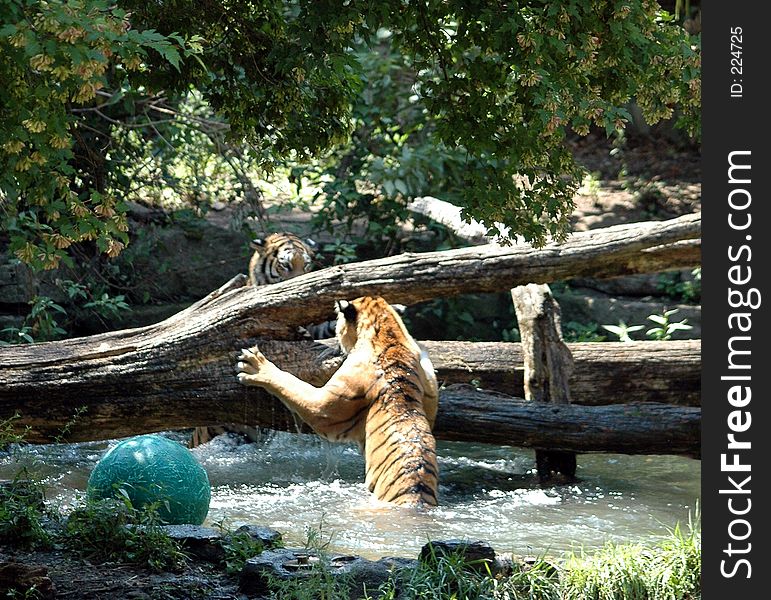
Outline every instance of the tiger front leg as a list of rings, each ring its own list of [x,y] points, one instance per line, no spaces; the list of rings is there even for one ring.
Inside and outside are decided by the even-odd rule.
[[[237,378],[239,382],[244,385],[252,385],[266,387],[272,381],[271,376],[276,371],[280,371],[276,366],[263,355],[256,346],[250,349],[244,348],[239,356],[239,361],[237,364],[238,373]]]
[[[237,380],[244,385],[262,387],[271,394],[281,400],[283,404],[296,413],[319,434],[327,436],[334,432],[335,424],[358,412],[366,401],[358,386],[352,385],[346,377],[335,374],[324,387],[318,388],[279,368],[255,348],[243,349],[239,356]]]

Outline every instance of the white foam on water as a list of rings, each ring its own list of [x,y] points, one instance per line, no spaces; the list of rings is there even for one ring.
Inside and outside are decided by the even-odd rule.
[[[280,530],[287,546],[304,544],[309,528],[317,529],[333,550],[368,556],[414,556],[428,540],[447,539],[485,540],[500,552],[529,554],[601,547],[606,541],[623,542],[655,541],[678,522],[686,524],[700,494],[700,462],[690,459],[664,456],[578,455],[578,483],[540,488],[534,478],[534,460],[532,451],[478,444],[439,443],[440,507],[426,510],[403,509],[377,501],[364,487],[364,461],[355,447],[330,444],[313,436],[277,433],[255,443],[240,445],[222,435],[192,451],[209,475],[213,491],[207,524],[223,523],[231,527],[253,522]],[[0,454],[0,478],[10,478],[23,463],[46,484],[48,499],[65,507],[79,501],[92,467],[114,442],[24,447],[15,452]]]

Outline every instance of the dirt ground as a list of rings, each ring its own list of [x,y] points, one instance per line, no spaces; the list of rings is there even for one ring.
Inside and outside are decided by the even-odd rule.
[[[584,138],[576,137],[569,141],[577,161],[592,174],[575,199],[576,207],[572,220],[576,231],[610,226],[621,223],[672,218],[701,210],[701,155],[698,146],[673,142],[664,137],[651,137],[639,135],[629,135],[625,145],[615,153],[613,143],[601,132],[594,132]]]
[[[569,143],[578,159],[593,175],[584,186],[576,199],[577,209],[573,219],[576,231],[634,221],[669,218],[701,210],[701,184],[700,151],[697,146],[673,142],[665,137],[650,137],[629,135],[623,148],[617,151],[603,133],[593,133],[586,137],[570,139]],[[141,567],[118,564],[92,564],[76,556],[58,551],[31,552],[0,545],[0,569],[4,561],[43,566],[56,592],[56,598],[113,600],[124,599],[228,599],[245,598],[237,590],[237,579],[206,563],[191,562],[189,568],[180,573],[154,573]],[[25,598],[24,592],[14,597]]]
[[[238,578],[211,564],[200,561],[191,561],[185,571],[156,573],[144,567],[116,563],[94,564],[71,553],[56,550],[50,551],[36,551],[14,550],[0,546],[0,574],[4,563],[13,562],[29,567],[40,566],[49,581],[31,578],[40,594],[26,596],[20,587],[15,598],[50,598],[80,600],[181,600],[185,599],[230,600],[248,598],[238,592]],[[0,596],[4,596],[3,580],[0,576]]]

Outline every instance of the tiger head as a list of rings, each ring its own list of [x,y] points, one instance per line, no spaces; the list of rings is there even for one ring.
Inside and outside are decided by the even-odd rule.
[[[313,249],[316,243],[309,239],[303,240],[293,234],[284,232],[271,234],[266,239],[254,239],[251,246],[255,251],[250,261],[249,268],[249,276],[251,285],[262,285],[275,283],[301,275],[311,270],[312,266]]]
[[[367,338],[374,340],[375,334],[384,339],[396,339],[400,341],[408,335],[399,313],[404,311],[404,305],[390,305],[381,297],[361,297],[351,301],[340,300],[335,303],[337,315],[336,333],[341,348],[345,353],[349,353],[360,339]]]

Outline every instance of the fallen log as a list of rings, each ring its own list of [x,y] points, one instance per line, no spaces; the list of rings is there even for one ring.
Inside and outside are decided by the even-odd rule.
[[[296,336],[296,326],[328,319],[335,299],[382,294],[389,301],[410,304],[437,297],[465,293],[499,291],[517,285],[576,276],[608,277],[638,272],[655,271],[686,266],[698,264],[698,247],[677,242],[699,238],[700,215],[689,215],[668,221],[631,224],[578,233],[562,245],[550,244],[539,250],[526,245],[507,247],[489,245],[420,254],[405,254],[388,258],[331,267],[270,286],[244,287],[245,277],[236,278],[191,307],[155,325],[62,341],[0,348],[0,421],[21,412],[20,426],[30,426],[29,441],[51,441],[83,406],[86,411],[68,427],[68,440],[102,439],[149,431],[228,422],[255,424],[270,422],[256,396],[234,382],[235,353],[259,339],[290,339]]]
[[[235,380],[236,349],[221,350],[222,355],[196,365],[177,363],[185,373],[172,384],[163,376],[168,365],[143,352],[139,370],[133,354],[111,356],[96,339],[89,360],[61,359],[38,364],[37,370],[15,369],[13,378],[7,378],[0,387],[0,414],[4,419],[19,411],[16,427],[30,427],[26,437],[31,443],[49,442],[63,436],[66,441],[84,441],[120,437],[156,431],[222,423],[238,423],[295,431],[295,421],[282,405],[259,388],[245,388]],[[698,341],[568,344],[577,364],[571,382],[573,402],[586,404],[639,402],[650,398],[677,401],[689,396],[698,401],[700,376]],[[524,393],[523,370],[513,366],[522,364],[521,345],[516,343],[423,342],[435,366],[441,385],[464,383],[521,397]],[[260,348],[280,367],[315,385],[322,386],[340,364],[341,357],[326,357],[328,346],[314,342],[260,341]],[[479,433],[482,442],[486,435],[474,422],[476,411],[457,418],[468,419],[465,430]],[[691,387],[687,391],[680,387],[687,382]],[[451,404],[441,410],[456,410]]]
[[[686,406],[699,406],[701,401],[701,340],[686,341],[611,343],[567,343],[575,362],[575,368],[569,379],[572,403],[590,405],[615,404],[633,402],[655,402]],[[524,397],[524,368],[513,368],[524,363],[524,358],[520,344],[493,342],[447,342],[426,341],[422,342],[429,352],[441,384],[474,383],[478,387]]]
[[[489,443],[583,453],[602,452],[633,454],[677,454],[700,458],[701,409],[692,407],[678,407],[656,403],[635,403],[619,405],[590,407],[567,404],[548,404],[532,402],[516,398],[495,396],[473,389],[449,389],[440,394],[440,407],[435,427],[437,439]]]

